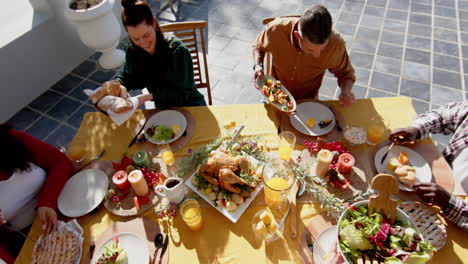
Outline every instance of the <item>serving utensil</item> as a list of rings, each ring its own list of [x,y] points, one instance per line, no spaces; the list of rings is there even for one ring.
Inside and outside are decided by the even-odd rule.
[[[392,142],[386,153],[382,156],[381,161],[380,163],[383,164],[389,153],[393,147],[395,143],[396,142]]]
[[[291,188],[289,195],[290,207],[290,217],[291,215],[290,224],[290,234],[292,238],[296,238],[297,234],[297,229],[296,202],[296,198],[299,194],[298,190],[301,184],[301,182],[297,179]]]
[[[236,140],[238,136],[239,136],[241,131],[243,130],[245,126],[243,125],[241,125],[236,132],[229,143],[227,144],[226,149],[229,149]]]
[[[129,148],[134,145],[137,141],[138,138],[141,134],[145,127],[146,123],[149,119],[143,119],[139,121],[139,124],[143,124],[142,125],[140,129],[133,138],[129,144],[128,147]]]
[[[153,255],[153,259],[152,263],[154,263],[156,259],[156,256],[158,251],[163,245],[163,235],[161,233],[157,233],[155,236],[154,240],[155,250]]]
[[[166,235],[164,239],[163,245],[161,251],[160,258],[160,262],[161,264],[164,254],[166,251],[168,247],[169,239],[169,235]]]
[[[384,214],[390,217],[390,223],[393,224],[395,220],[396,214],[396,208],[400,202],[400,201],[392,199],[392,195],[396,195],[399,191],[399,187],[398,182],[392,175],[384,174],[378,174],[372,179],[371,186],[372,189],[378,192],[376,195],[373,195],[369,198],[368,207],[369,208],[368,213],[370,215],[375,212]]]

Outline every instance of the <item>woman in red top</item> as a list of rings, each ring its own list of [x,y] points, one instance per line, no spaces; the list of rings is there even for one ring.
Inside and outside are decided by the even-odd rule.
[[[23,132],[12,130],[9,125],[3,124],[0,127],[0,180],[0,258],[7,260],[12,258],[4,255],[7,248],[11,255],[17,256],[25,239],[18,239],[15,230],[28,231],[37,213],[41,222],[45,235],[57,229],[57,199],[64,185],[69,178],[73,170],[73,165],[67,156],[52,146]]]

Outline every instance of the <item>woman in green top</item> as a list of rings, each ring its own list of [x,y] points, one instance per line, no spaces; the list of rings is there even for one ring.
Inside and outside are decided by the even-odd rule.
[[[205,106],[206,103],[203,96],[197,89],[194,81],[193,64],[191,56],[188,50],[179,39],[175,37],[165,38],[156,19],[153,15],[149,6],[144,1],[128,0],[122,0],[122,21],[128,33],[131,44],[127,47],[126,56],[126,61],[123,72],[120,73],[117,78],[121,84],[129,89],[142,89],[146,87],[152,94],[137,96],[141,105],[144,101],[153,100],[157,108],[163,108],[179,106]]]

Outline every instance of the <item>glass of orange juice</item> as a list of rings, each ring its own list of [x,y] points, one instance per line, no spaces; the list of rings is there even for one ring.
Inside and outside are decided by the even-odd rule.
[[[80,146],[73,145],[69,145],[66,152],[67,155],[71,161],[78,163],[84,160],[86,155],[85,150]]]
[[[281,211],[288,207],[288,195],[291,188],[295,181],[295,175],[289,163],[284,160],[280,159],[276,159],[268,162],[264,167],[262,173],[263,178],[265,185],[264,191],[265,197],[265,202],[271,209],[275,209]]]
[[[296,140],[296,136],[292,132],[288,131],[284,131],[279,134],[279,144],[278,148],[279,158],[288,161],[290,160],[292,152],[294,148]]]
[[[373,145],[379,144],[382,139],[385,131],[385,127],[383,125],[379,124],[373,124],[369,126],[367,130],[367,134],[368,144]]]
[[[172,166],[175,162],[175,160],[174,153],[173,153],[169,144],[162,144],[164,145],[160,145],[160,153],[161,157],[166,165],[168,166]]]
[[[194,231],[198,231],[202,228],[203,224],[200,205],[199,204],[197,200],[193,199],[186,199],[180,206],[180,207],[179,211],[182,218],[189,228],[190,230]]]

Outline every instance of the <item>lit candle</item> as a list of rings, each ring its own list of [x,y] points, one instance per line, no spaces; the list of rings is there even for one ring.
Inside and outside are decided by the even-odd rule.
[[[127,175],[128,176],[126,171],[122,170],[120,170],[115,173],[112,178],[113,183],[116,185],[119,190],[124,191],[128,190],[130,186],[128,179]]]
[[[354,165],[355,161],[355,159],[351,154],[347,153],[344,153],[339,156],[339,157],[337,165],[338,172],[344,175],[348,174],[352,169]]]
[[[149,190],[148,185],[145,179],[141,170],[135,170],[129,173],[128,179],[133,189],[138,196],[143,196],[147,194]]]
[[[139,151],[135,153],[133,157],[133,160],[136,165],[141,166],[147,168],[151,167],[150,166],[150,161],[146,152],[144,151]]]
[[[317,156],[318,160],[316,170],[316,175],[322,177],[324,177],[326,174],[328,170],[333,159],[333,155],[329,150],[323,149],[321,149]]]

